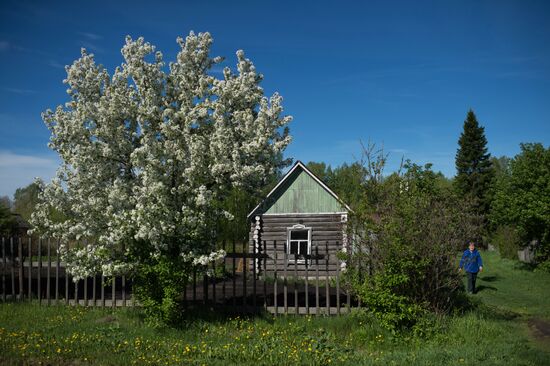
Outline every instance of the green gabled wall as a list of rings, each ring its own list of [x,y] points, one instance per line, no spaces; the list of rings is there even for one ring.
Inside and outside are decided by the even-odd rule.
[[[297,167],[293,173],[287,179],[264,203],[261,210],[267,214],[298,213],[321,213],[342,212],[347,211],[343,205],[320,185],[316,180],[307,173],[301,167]]]

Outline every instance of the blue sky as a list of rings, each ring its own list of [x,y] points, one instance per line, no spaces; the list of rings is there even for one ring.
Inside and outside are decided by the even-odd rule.
[[[294,140],[285,155],[305,161],[324,161],[333,165],[354,161],[360,152],[359,139],[382,144],[391,155],[388,170],[395,169],[402,155],[418,163],[430,162],[447,176],[453,176],[457,142],[467,110],[472,107],[485,129],[492,155],[516,155],[520,142],[541,142],[548,146],[550,135],[550,1],[379,1],[360,2],[286,1],[181,1],[173,4],[160,1],[70,1],[4,1],[0,2],[0,195],[12,195],[16,188],[30,183],[35,176],[51,179],[59,160],[47,147],[49,132],[41,121],[40,112],[66,102],[63,67],[79,57],[81,46],[96,54],[96,60],[111,70],[122,62],[120,51],[125,35],[143,36],[172,60],[178,49],[175,38],[190,32],[210,31],[214,38],[213,55],[225,56],[227,65],[234,66],[236,49],[242,49],[265,76],[263,86],[268,95],[278,90],[285,99],[285,112],[295,117],[290,127]]]

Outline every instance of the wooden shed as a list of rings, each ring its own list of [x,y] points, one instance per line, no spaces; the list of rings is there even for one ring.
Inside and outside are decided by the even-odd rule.
[[[335,275],[338,269],[346,265],[337,259],[338,251],[347,249],[346,225],[350,208],[323,182],[317,177],[301,162],[297,161],[281,180],[258,206],[247,215],[250,222],[250,252],[267,255],[267,260],[257,259],[256,268],[258,274],[273,272],[275,265],[280,271],[289,266],[293,273],[298,272],[298,276],[304,276],[306,272],[314,273],[319,265],[324,274]]]

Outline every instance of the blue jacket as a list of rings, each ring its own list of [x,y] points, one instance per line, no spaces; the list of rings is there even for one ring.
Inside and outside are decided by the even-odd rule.
[[[481,257],[479,253],[476,248],[472,253],[468,248],[464,252],[459,265],[460,268],[464,268],[466,272],[474,273],[478,272],[480,267],[482,267],[482,261]]]

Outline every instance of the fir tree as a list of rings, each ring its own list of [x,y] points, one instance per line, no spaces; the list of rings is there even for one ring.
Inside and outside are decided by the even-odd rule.
[[[470,109],[464,122],[463,131],[458,141],[459,145],[456,155],[455,161],[457,172],[455,183],[458,192],[465,196],[469,195],[476,200],[479,213],[485,216],[489,209],[489,191],[492,179],[494,173],[487,147],[487,140],[484,133],[484,127],[480,126],[473,111]]]

